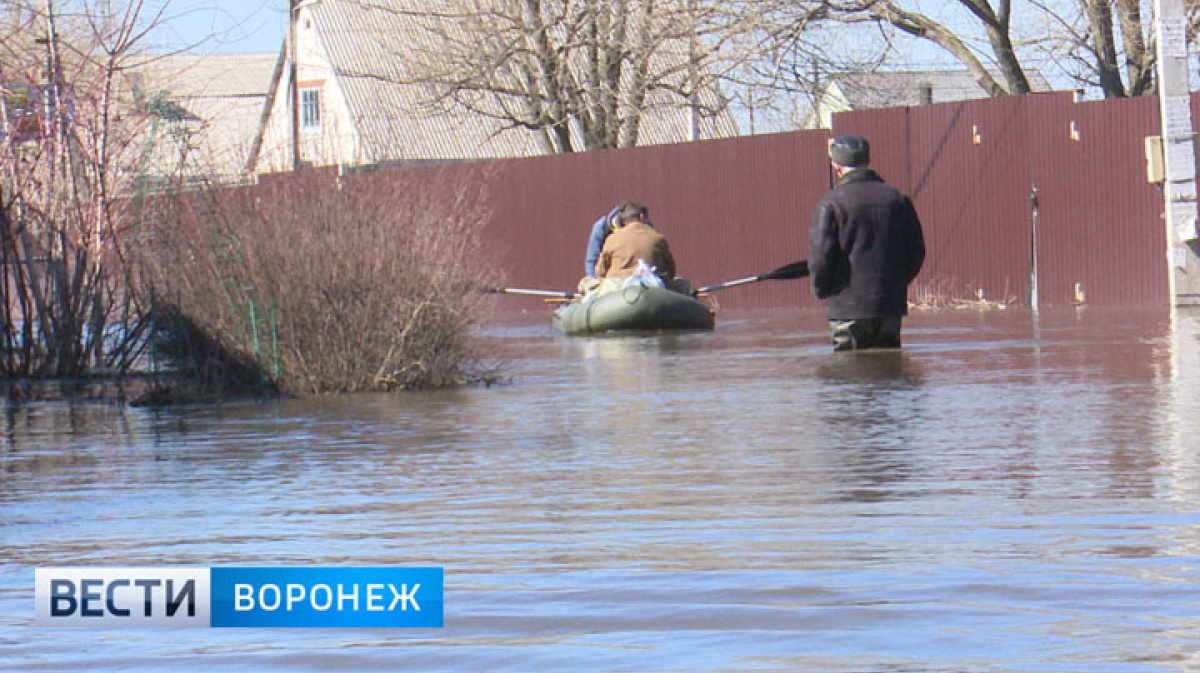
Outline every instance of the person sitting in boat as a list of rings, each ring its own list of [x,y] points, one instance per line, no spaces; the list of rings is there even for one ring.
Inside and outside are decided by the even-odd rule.
[[[651,267],[656,275],[660,277],[666,286],[672,287],[676,271],[675,261],[665,238],[648,223],[648,209],[640,203],[629,202],[622,205],[616,213],[617,228],[605,241],[594,270],[595,278],[624,280],[634,274],[641,264]]]
[[[586,295],[595,291],[599,288],[602,280],[595,275],[595,267],[607,238],[619,227],[618,216],[623,204],[618,204],[611,210],[593,223],[589,237],[584,266],[585,272],[576,289],[576,293],[580,295]]]
[[[599,258],[605,242],[610,234],[617,229],[617,217],[622,207],[620,203],[605,215],[595,221],[590,232],[584,266],[584,278],[595,278],[595,266]]]

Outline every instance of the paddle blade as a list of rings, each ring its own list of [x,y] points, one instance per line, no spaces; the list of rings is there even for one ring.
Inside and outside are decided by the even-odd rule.
[[[702,287],[695,290],[694,294],[704,293],[727,288],[765,280],[786,280],[807,277],[810,273],[807,260],[800,260],[761,275],[750,277]]]
[[[780,280],[795,279],[807,277],[810,273],[807,260],[801,260],[784,266],[762,275],[759,278],[763,280]]]

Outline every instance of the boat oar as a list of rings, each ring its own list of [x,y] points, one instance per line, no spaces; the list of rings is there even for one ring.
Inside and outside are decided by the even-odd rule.
[[[783,280],[803,278],[809,276],[808,260],[801,260],[783,266],[769,272],[759,275],[725,282],[702,287],[695,290],[695,294],[708,292],[765,280]]]
[[[575,296],[572,292],[530,289],[503,287],[483,287],[479,289],[486,293],[490,293],[537,296],[550,297],[569,300]]]

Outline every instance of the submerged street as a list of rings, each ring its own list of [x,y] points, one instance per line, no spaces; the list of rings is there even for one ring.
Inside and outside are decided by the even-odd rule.
[[[512,380],[504,385],[408,395],[362,395],[150,411],[99,403],[36,402],[5,408],[0,456],[0,662],[15,669],[405,670],[1180,671],[1200,668],[1200,457],[1200,313],[1091,308],[1032,313],[1025,309],[915,311],[906,322],[904,351],[834,355],[821,311],[721,313],[714,332],[632,337],[564,337],[553,333],[543,312],[482,330],[487,353],[504,362]],[[437,566],[446,569],[444,629],[44,629],[33,626],[33,569],[64,566]]]

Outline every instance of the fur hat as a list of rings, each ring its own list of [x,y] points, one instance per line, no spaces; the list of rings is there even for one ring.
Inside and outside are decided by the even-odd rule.
[[[831,140],[829,146],[829,155],[833,162],[844,167],[860,167],[868,165],[870,160],[870,151],[869,144],[862,136],[852,135],[838,135]]]

